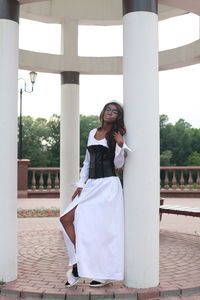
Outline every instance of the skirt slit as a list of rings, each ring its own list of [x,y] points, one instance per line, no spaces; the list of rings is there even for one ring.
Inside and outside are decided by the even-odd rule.
[[[66,245],[67,253],[69,257],[69,261],[68,266],[72,266],[77,263],[76,247],[73,242],[72,242],[65,229],[62,223],[60,221],[62,232],[63,232],[64,240]],[[65,216],[74,209],[74,217],[73,224],[75,228],[75,215],[78,204],[76,205],[70,205],[69,209],[64,211],[62,215],[61,213],[61,218]],[[76,231],[74,227],[75,235],[75,243],[76,241]],[[73,202],[69,203],[72,204],[73,204]]]

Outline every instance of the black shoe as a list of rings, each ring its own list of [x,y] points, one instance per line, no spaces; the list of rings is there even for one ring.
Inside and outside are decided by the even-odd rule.
[[[101,287],[106,285],[107,283],[107,281],[105,280],[98,281],[96,280],[92,280],[89,284],[90,287]]]

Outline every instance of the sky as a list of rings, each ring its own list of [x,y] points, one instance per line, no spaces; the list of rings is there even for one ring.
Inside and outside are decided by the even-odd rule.
[[[199,115],[200,107],[200,86],[199,82],[200,74],[200,63],[192,66],[171,70],[163,71],[159,72],[159,100],[160,114],[164,114],[168,115],[169,119],[173,124],[181,118],[188,122],[195,128],[200,128],[200,119]],[[80,113],[86,115],[98,115],[105,103],[111,100],[116,100],[123,103],[123,80],[122,75],[80,75]],[[60,114],[60,74],[43,73],[39,72],[36,81],[33,93],[23,93],[23,115],[30,115],[34,117],[44,117],[48,119],[54,114]],[[78,54],[81,56],[122,56],[122,26],[79,26],[79,37]],[[34,51],[60,54],[60,25],[56,24],[48,24],[22,19],[20,19],[20,29],[19,48]],[[183,16],[173,18],[159,22],[159,49],[160,51],[180,46],[194,41],[199,39],[199,17],[193,14],[187,14]],[[19,70],[19,78],[23,78],[29,81],[29,71]]]

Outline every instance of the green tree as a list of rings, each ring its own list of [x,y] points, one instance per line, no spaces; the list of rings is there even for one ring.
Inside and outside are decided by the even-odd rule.
[[[30,166],[45,167],[51,167],[49,166],[58,167],[60,164],[60,116],[54,114],[49,121],[44,118],[34,118],[30,116],[23,116],[23,158],[30,159]],[[86,116],[80,115],[80,154],[81,166],[84,159],[89,131],[94,128],[98,127],[100,124],[98,116]]]
[[[184,119],[181,119],[174,125],[174,129],[173,133],[174,139],[172,144],[173,148],[173,150],[172,163],[178,165],[186,165],[186,162],[189,155],[191,154],[192,150],[191,143],[192,145],[191,134],[191,125],[183,120]]]
[[[60,165],[60,116],[54,114],[50,119],[47,124],[48,131],[48,135],[46,143],[46,147],[48,148],[49,156],[50,161],[48,162],[48,166],[57,167]]]
[[[161,115],[160,118],[160,152],[162,153],[167,150],[171,150],[173,153],[172,148],[172,146],[171,146],[173,139],[173,125],[170,123],[168,123],[168,116],[166,115]]]
[[[35,119],[29,116],[23,116],[23,157],[31,160],[30,166],[45,167],[51,166],[58,167],[60,163],[60,116],[54,114],[50,119],[40,118]],[[198,160],[198,156],[200,152],[200,129],[192,128],[190,124],[185,121],[186,120],[181,119],[174,125],[168,122],[168,115],[160,115],[160,153],[161,151],[160,161],[162,166],[169,165],[199,165]],[[99,127],[100,123],[98,116],[88,116],[80,115],[80,165],[81,167],[85,156],[88,135],[90,130]]]
[[[167,124],[169,119],[167,115],[163,114],[161,115],[160,116],[160,127],[161,129],[166,127]]]
[[[200,129],[194,128],[189,129],[191,130],[192,148],[193,153],[195,151],[200,153]]]
[[[195,151],[196,152],[192,152],[189,156],[187,160],[187,165],[190,166],[200,166],[200,153],[199,153]]]
[[[185,121],[186,120],[180,119],[174,126],[170,123],[168,123],[168,117],[165,115],[161,115],[160,118],[160,147],[161,155],[165,150],[170,150],[172,154],[172,156],[170,160],[171,164],[176,165],[186,165],[187,159],[190,154],[191,154],[192,150],[192,142],[191,125]]]
[[[47,140],[48,134],[47,120],[43,118],[39,118],[35,119],[33,117],[29,116],[23,116],[22,120],[23,124],[23,132],[22,136],[23,150],[23,158],[29,159],[31,160],[30,165],[31,166],[47,166],[49,160],[48,153],[48,152],[44,146],[45,145]]]
[[[163,166],[169,166],[171,165],[172,151],[170,150],[166,150],[162,152],[160,156],[160,165]]]
[[[85,156],[86,149],[88,137],[88,135],[91,129],[96,128],[100,125],[99,117],[94,115],[87,116],[81,115],[80,116],[80,165],[81,167]]]

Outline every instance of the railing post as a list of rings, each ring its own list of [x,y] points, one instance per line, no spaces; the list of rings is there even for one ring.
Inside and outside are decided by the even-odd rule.
[[[188,183],[188,188],[191,189],[193,188],[193,183],[192,174],[192,170],[189,170],[189,174]]]
[[[184,183],[184,170],[181,170],[180,184],[180,189],[184,190],[183,189],[185,188]]]
[[[169,182],[168,173],[168,169],[165,169],[165,178],[164,182],[165,182],[164,188],[167,189],[169,189]]]
[[[177,187],[176,174],[176,170],[173,170],[173,174],[172,183],[172,189],[176,189]]]
[[[28,165],[30,161],[31,160],[25,159],[21,159],[23,160],[18,160],[18,198],[27,198],[28,196]]]
[[[197,180],[196,181],[197,185],[197,189],[200,189],[200,172],[198,169],[197,174]]]

